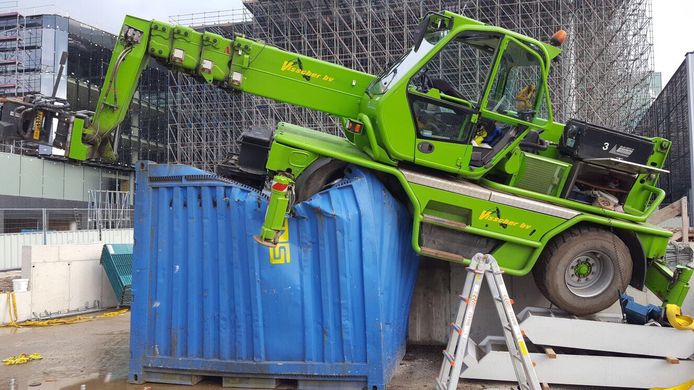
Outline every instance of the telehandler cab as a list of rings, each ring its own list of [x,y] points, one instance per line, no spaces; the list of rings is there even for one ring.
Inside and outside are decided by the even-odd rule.
[[[197,75],[209,83],[233,91],[245,92],[308,108],[340,118],[344,137],[333,136],[293,124],[279,123],[274,131],[250,128],[241,138],[242,149],[223,173],[260,189],[269,181],[271,194],[265,221],[257,241],[273,246],[294,203],[303,201],[335,182],[351,164],[375,171],[393,193],[409,206],[412,214],[412,245],[417,254],[465,264],[476,252],[492,253],[506,273],[519,276],[532,272],[543,295],[560,308],[578,315],[597,312],[613,304],[629,284],[639,289],[647,287],[667,303],[682,304],[693,269],[680,266],[674,273],[662,262],[671,232],[645,223],[649,216],[661,203],[666,193],[656,186],[670,146],[668,139],[640,137],[575,120],[562,124],[554,120],[547,80],[552,61],[560,55],[564,32],[557,33],[548,44],[502,28],[492,26],[449,12],[426,14],[418,29],[413,47],[378,77],[281,49],[239,35],[230,39],[208,32],[128,16],[118,38],[95,112],[73,112],[64,100],[37,96],[8,101],[3,105],[0,137],[31,140],[63,148],[71,160],[114,159],[114,132],[125,117],[141,73],[150,57],[167,67]]]

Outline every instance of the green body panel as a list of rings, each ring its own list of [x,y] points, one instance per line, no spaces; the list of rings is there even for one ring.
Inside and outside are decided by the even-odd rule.
[[[83,144],[82,140],[84,125],[84,119],[76,117],[73,121],[71,130],[70,135],[70,142],[69,147],[66,152],[66,157],[79,161],[83,161],[87,159],[89,152],[89,148]]]
[[[536,257],[532,255],[536,249],[543,246],[542,237],[550,231],[567,220],[543,214],[530,210],[518,208],[417,184],[409,184],[420,203],[424,212],[414,217],[414,224],[420,224],[423,215],[428,215],[428,205],[433,202],[449,204],[471,211],[471,219],[462,222],[467,226],[460,231],[503,241],[503,243],[494,250],[493,255],[513,254],[512,256],[505,256],[499,257],[499,264],[507,272],[514,275],[522,275],[527,274],[535,263]]]
[[[413,119],[409,109],[404,110],[403,103],[407,101],[406,92],[406,88],[398,88],[391,91],[390,95],[376,96],[372,99],[364,99],[363,105],[365,109],[364,112],[370,119],[373,126],[372,132],[375,134],[376,145],[370,145],[371,150],[376,146],[386,151],[385,157],[375,159],[382,162],[387,157],[397,160],[414,162],[415,140],[412,136],[403,136],[403,134],[414,134],[414,128]]]
[[[294,184],[293,180],[283,175],[276,175],[273,179],[271,190],[271,195],[266,213],[266,222],[270,222],[261,227],[260,241],[275,244],[284,226],[284,222],[286,218],[286,211],[290,201],[289,195],[292,191],[292,187]],[[277,189],[277,184],[283,187]]]
[[[172,62],[175,62],[180,68],[192,71],[196,70],[200,62],[200,58],[202,45],[202,34],[189,27],[181,26],[178,25],[173,28],[173,38],[171,58]],[[182,58],[177,58],[176,53],[177,49],[181,51]]]
[[[295,177],[300,175],[303,171],[306,168],[318,158],[318,154],[308,151],[286,146],[279,143],[272,143],[269,158],[266,164],[266,168],[270,171],[278,172],[283,171],[290,173]],[[287,125],[281,122],[278,126],[278,131],[282,132],[282,128]]]
[[[243,76],[236,88],[245,92],[305,107],[337,116],[356,118],[360,112],[359,107],[364,91],[374,76],[313,58],[290,52],[259,42],[237,36],[233,46],[232,73],[236,72]]]
[[[393,175],[401,185],[410,202],[413,215],[413,229],[412,244],[417,253],[421,252],[419,238],[420,224],[424,215],[434,215],[455,220],[455,216],[445,215],[445,211],[433,210],[427,206],[436,202],[470,210],[470,218],[456,220],[469,226],[461,231],[504,241],[493,253],[498,258],[503,269],[511,275],[525,275],[531,270],[545,246],[552,238],[578,224],[591,224],[635,233],[647,258],[652,259],[662,258],[671,232],[649,224],[622,220],[589,213],[580,213],[569,220],[530,210],[505,205],[427,186],[409,182],[401,170],[390,165],[377,162],[345,138],[319,132],[296,125],[281,123],[276,131],[267,168],[278,173],[291,165],[287,160],[283,160],[279,155],[291,155],[287,150],[308,151],[313,155],[332,158]],[[574,206],[581,203],[550,196],[547,198],[570,202],[568,206]],[[487,185],[482,181],[483,187],[500,190]],[[497,210],[500,216],[506,220],[498,221]],[[500,192],[510,193],[502,190],[510,187],[504,185]],[[531,195],[522,198],[532,199]]]
[[[149,45],[148,52],[151,56],[162,59],[167,60],[170,58],[171,52],[171,36],[173,32],[173,26],[167,23],[155,20],[153,20],[151,24],[151,37]]]
[[[682,305],[690,288],[689,283],[694,271],[691,267],[679,266],[673,271],[663,262],[659,261],[652,261],[649,265],[648,271],[646,275],[646,285],[657,297],[663,301],[663,305],[668,304]]]
[[[78,150],[77,143],[90,150],[87,156],[75,152],[71,158],[82,160],[89,158],[116,160],[111,144],[111,134],[124,119],[138,85],[139,77],[146,66],[150,56],[156,58],[160,64],[201,77],[206,81],[227,89],[235,89],[276,100],[343,117],[357,118],[360,114],[359,108],[364,91],[374,76],[316,59],[283,50],[258,41],[238,36],[232,40],[209,32],[199,32],[189,27],[174,25],[155,20],[151,21],[126,16],[122,30],[116,42],[97,106],[89,128],[84,130],[82,138],[76,137],[73,150]]]
[[[142,32],[140,40],[146,44],[129,45],[127,54],[119,61],[120,57],[127,47],[121,38],[116,41],[112,56],[99,97],[94,117],[92,119],[90,128],[84,131],[83,142],[90,145],[89,158],[103,157],[108,160],[114,159],[111,143],[107,136],[122,122],[126,115],[139,81],[139,77],[147,64],[146,42],[149,40],[149,27],[152,22],[126,15],[124,26],[132,27]]]
[[[230,72],[231,50],[232,40],[225,38],[220,35],[204,31],[202,41],[201,65],[199,72],[207,82],[222,82],[228,79]]]

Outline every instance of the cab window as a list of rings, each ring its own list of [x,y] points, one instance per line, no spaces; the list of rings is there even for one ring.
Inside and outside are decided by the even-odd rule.
[[[529,116],[534,116],[542,83],[542,67],[537,55],[511,39],[501,58],[498,70],[493,81],[486,107],[487,110],[514,117]]]
[[[416,129],[419,137],[454,142],[469,143],[471,138],[470,129],[470,120],[484,92],[488,73],[492,66],[501,38],[500,34],[474,31],[465,31],[449,42],[411,79],[408,87],[410,104]]]
[[[449,42],[423,67],[411,81],[411,85],[415,86],[418,90],[425,92],[431,88],[436,88],[449,97],[456,98],[473,105],[479,101],[484,91],[488,74],[493,63],[496,51],[501,39],[500,34],[474,31],[465,31]]]

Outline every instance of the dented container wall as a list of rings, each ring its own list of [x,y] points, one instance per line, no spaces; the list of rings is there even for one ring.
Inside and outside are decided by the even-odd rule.
[[[136,217],[133,280],[130,380],[139,383],[146,381],[180,382],[180,376],[200,374],[230,377],[259,376],[279,378],[330,379],[354,381],[379,388],[386,384],[404,351],[409,308],[419,261],[411,247],[411,218],[405,209],[370,172],[349,167],[345,179],[335,186],[296,206],[278,246],[272,249],[258,245],[251,237],[260,231],[267,202],[266,196],[244,186],[216,179],[212,174],[185,166],[142,163],[138,166],[135,206]]]

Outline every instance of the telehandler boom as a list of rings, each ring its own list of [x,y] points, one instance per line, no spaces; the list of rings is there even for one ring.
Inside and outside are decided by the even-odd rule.
[[[428,13],[421,22],[412,47],[378,77],[281,49],[240,35],[230,38],[181,26],[127,16],[118,38],[95,113],[71,111],[65,100],[40,96],[8,101],[3,105],[0,136],[31,140],[63,148],[68,158],[114,160],[114,132],[125,117],[142,72],[150,58],[170,68],[196,75],[209,83],[231,91],[245,92],[327,113],[339,118],[344,136],[333,136],[290,123],[279,123],[274,131],[251,128],[241,136],[242,149],[225,173],[238,180],[262,188],[269,180],[271,194],[265,222],[256,241],[269,246],[275,245],[294,203],[304,201],[339,179],[350,164],[372,169],[412,211],[412,247],[421,255],[466,264],[475,253],[492,253],[506,273],[522,276],[532,271],[539,288],[552,303],[576,315],[595,313],[613,304],[629,284],[640,289],[648,287],[666,303],[682,304],[693,269],[681,266],[673,272],[662,262],[671,232],[645,223],[666,196],[656,185],[671,144],[667,139],[637,136],[572,119],[564,125],[554,120],[547,80],[552,61],[558,57],[566,32],[560,31],[547,43],[449,12]]]

